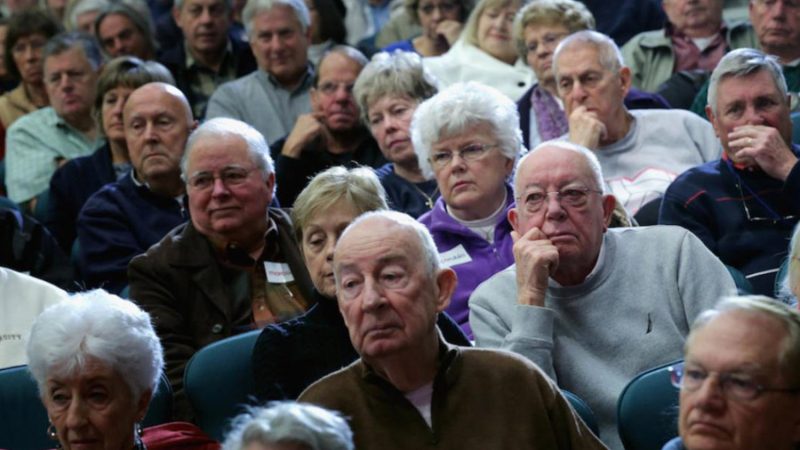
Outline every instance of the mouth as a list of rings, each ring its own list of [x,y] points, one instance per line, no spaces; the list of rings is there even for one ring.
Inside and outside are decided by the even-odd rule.
[[[372,338],[381,338],[386,337],[392,333],[400,327],[394,324],[381,324],[368,328],[364,333],[365,338],[368,336]]]

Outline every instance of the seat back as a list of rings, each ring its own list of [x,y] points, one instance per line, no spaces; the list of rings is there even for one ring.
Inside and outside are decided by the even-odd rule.
[[[738,291],[739,295],[748,295],[753,293],[753,289],[752,285],[742,272],[734,267],[730,266],[726,264],[725,266],[734,281]]]
[[[680,359],[654,368],[641,373],[631,380],[623,390],[619,397],[617,411],[618,429],[625,450],[661,450],[665,443],[677,435],[677,426],[679,394],[679,390],[671,384],[669,367],[680,362]]]
[[[570,391],[562,390],[561,392],[570,403],[573,409],[581,418],[590,430],[597,436],[599,436],[599,428],[594,414],[590,407],[579,397]]]
[[[19,450],[37,450],[55,448],[57,443],[48,438],[47,431],[49,425],[48,416],[39,396],[36,384],[25,366],[17,366],[12,368],[0,369],[0,448]],[[171,421],[172,393],[168,380],[162,375],[157,391],[151,402],[146,416],[142,424],[146,427]]]
[[[255,382],[252,373],[251,354],[261,330],[254,330],[213,343],[199,350],[187,363],[184,374],[184,390],[192,406],[195,417],[195,423],[209,435],[215,439],[222,440],[230,419],[242,412],[242,406],[254,403]]]

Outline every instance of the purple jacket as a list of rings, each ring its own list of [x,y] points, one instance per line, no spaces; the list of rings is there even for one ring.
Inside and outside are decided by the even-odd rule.
[[[496,273],[514,264],[513,241],[510,233],[513,229],[507,218],[507,212],[513,205],[513,193],[508,186],[507,204],[506,213],[499,219],[494,231],[494,244],[490,243],[454,219],[446,212],[444,200],[440,197],[431,211],[417,219],[429,229],[437,246],[443,267],[451,267],[458,275],[458,284],[446,312],[460,325],[469,338],[473,339],[472,331],[468,322],[469,316],[468,299],[476,287]],[[463,257],[464,253],[456,248],[461,245],[469,258]]]

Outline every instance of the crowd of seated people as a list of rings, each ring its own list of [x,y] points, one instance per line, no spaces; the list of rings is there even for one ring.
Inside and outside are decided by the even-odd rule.
[[[800,0],[621,0],[617,3],[587,0],[84,0],[29,2],[0,4],[0,331],[0,368],[29,364],[52,422],[52,437],[65,448],[102,437],[107,448],[157,448],[175,432],[193,438],[197,449],[220,446],[192,424],[142,431],[139,425],[162,371],[174,391],[174,421],[196,419],[182,382],[186,365],[204,347],[250,331],[262,330],[252,353],[253,401],[264,403],[238,419],[225,448],[353,448],[418,448],[423,441],[470,448],[512,448],[537,433],[546,448],[624,448],[617,427],[617,398],[636,374],[685,356],[695,368],[681,373],[681,416],[667,449],[701,448],[712,439],[692,419],[718,402],[719,425],[747,435],[750,443],[721,443],[724,448],[755,448],[753,442],[800,445],[800,424],[789,434],[789,414],[773,420],[741,421],[737,411],[776,396],[797,411],[798,379],[793,371],[748,379],[756,394],[739,395],[738,371],[751,347],[734,350],[732,328],[767,324],[797,305],[800,282],[800,137],[792,134],[800,113]],[[118,398],[108,401],[125,410],[114,421],[76,429],[64,402],[98,376]],[[572,411],[558,388],[578,394],[598,418],[597,437]],[[499,403],[515,400],[532,427],[527,431],[499,410]],[[119,340],[116,348],[95,350],[92,323],[107,325],[97,340]],[[715,313],[703,313],[737,292],[773,298],[720,304]],[[481,383],[530,383],[530,392],[514,394]],[[328,437],[304,440],[287,416]],[[338,411],[352,428],[352,435],[337,414],[293,402],[298,399]],[[795,313],[779,321],[793,340]],[[41,324],[60,321],[65,328],[52,331]],[[508,431],[494,437],[504,417]],[[146,375],[129,365],[149,365]]]

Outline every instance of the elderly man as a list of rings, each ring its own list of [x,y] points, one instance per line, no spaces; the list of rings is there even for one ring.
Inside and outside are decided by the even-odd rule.
[[[290,207],[299,193],[315,174],[335,165],[366,165],[376,168],[387,163],[370,132],[360,120],[360,112],[352,91],[356,79],[368,61],[359,51],[347,46],[335,46],[322,57],[311,93],[312,112],[300,116],[288,137],[274,142],[272,149],[276,164],[277,181],[281,188],[277,191],[281,206]]]
[[[184,365],[197,350],[215,341],[298,315],[308,308],[313,288],[292,231],[289,216],[280,209],[268,208],[274,194],[275,174],[267,145],[260,133],[246,124],[232,119],[212,119],[200,126],[189,138],[181,167],[186,186],[191,221],[173,230],[145,254],[134,259],[129,266],[130,296],[150,313],[164,346],[168,376],[177,394],[181,397]],[[178,404],[179,416],[188,417],[187,404]]]
[[[395,211],[363,214],[344,231],[334,251],[333,265],[339,306],[354,346],[361,358],[351,365],[322,379],[302,393],[298,401],[315,403],[341,412],[349,418],[354,431],[356,448],[371,449],[419,449],[434,444],[443,448],[480,449],[498,448],[531,449],[585,449],[604,448],[574,413],[554,385],[531,363],[504,353],[454,347],[444,343],[435,326],[437,314],[445,310],[457,282],[455,272],[448,268],[440,268],[436,247],[427,229],[407,215]]]
[[[688,70],[699,70],[711,72],[725,53],[731,49],[756,46],[756,37],[750,25],[744,22],[724,23],[722,14],[723,0],[664,0],[662,5],[668,19],[664,29],[643,32],[635,36],[622,47],[624,59],[632,74],[632,85],[647,91],[654,92],[675,73]]]
[[[80,247],[78,264],[86,284],[91,287],[101,287],[113,292],[120,292],[127,284],[127,265],[133,257],[144,252],[176,226],[186,221],[182,203],[185,191],[180,175],[180,162],[188,135],[195,126],[190,107],[184,95],[176,87],[163,83],[149,83],[132,92],[125,105],[123,113],[125,136],[133,170],[120,180],[106,185],[87,200],[78,217],[77,232]]]
[[[685,363],[674,368],[675,380],[680,387],[679,438],[664,446],[665,450],[699,450],[704,449],[749,450],[769,449],[776,450],[796,450],[800,444],[800,314],[766,297],[727,297],[712,310],[706,311],[697,318],[687,339]]]
[[[671,110],[641,110],[629,111],[622,102],[631,85],[631,70],[624,66],[618,47],[607,36],[591,31],[582,31],[571,35],[561,42],[555,52],[553,64],[559,95],[564,102],[569,124],[568,140],[595,151],[613,194],[632,215],[645,204],[660,197],[674,178],[688,168],[718,158],[720,153],[712,127],[705,121],[685,111]]]
[[[557,381],[560,387],[574,392],[586,401],[597,416],[602,439],[613,449],[622,449],[616,426],[616,399],[628,381],[645,369],[679,358],[691,319],[715,303],[720,296],[735,292],[735,286],[727,270],[692,233],[677,227],[606,228],[616,199],[604,193],[601,168],[593,152],[568,142],[552,141],[542,144],[520,160],[514,185],[516,205],[508,215],[513,228],[515,265],[495,275],[477,288],[470,299],[470,321],[478,346],[500,348],[516,352],[532,360]]]
[[[104,8],[96,19],[95,36],[107,55],[112,58],[123,56],[134,56],[146,61],[155,59],[157,46],[152,25],[148,10],[141,11],[127,4],[119,2],[110,4]]]
[[[69,159],[90,154],[101,144],[95,122],[91,114],[98,71],[102,63],[102,55],[93,37],[79,33],[67,33],[54,36],[46,45],[43,53],[45,86],[51,105],[28,114],[18,120],[9,128],[6,138],[6,183],[9,198],[17,203],[28,202],[47,189],[51,176],[59,166]]]
[[[307,53],[311,40],[309,11],[303,0],[250,0],[243,11],[243,19],[249,38],[252,51],[258,64],[258,70],[247,76],[221,86],[210,99],[207,117],[228,117],[238,119],[250,124],[263,134],[270,144],[290,133],[299,117],[311,111],[310,92],[314,75]]]
[[[786,254],[788,241],[800,215],[800,147],[792,145],[792,128],[786,84],[776,59],[754,49],[738,49],[726,55],[712,74],[706,110],[725,152],[722,158],[691,169],[679,176],[666,191],[660,212],[659,223],[679,225],[692,231],[725,263],[738,269],[749,279],[756,294],[775,296],[775,277]]]
[[[198,120],[204,117],[209,99],[216,89],[225,82],[230,81],[250,73],[255,69],[255,63],[246,43],[228,34],[231,23],[232,6],[230,0],[175,0],[172,12],[173,17],[184,37],[172,47],[165,49],[159,60],[172,72],[178,86],[186,95]]]

